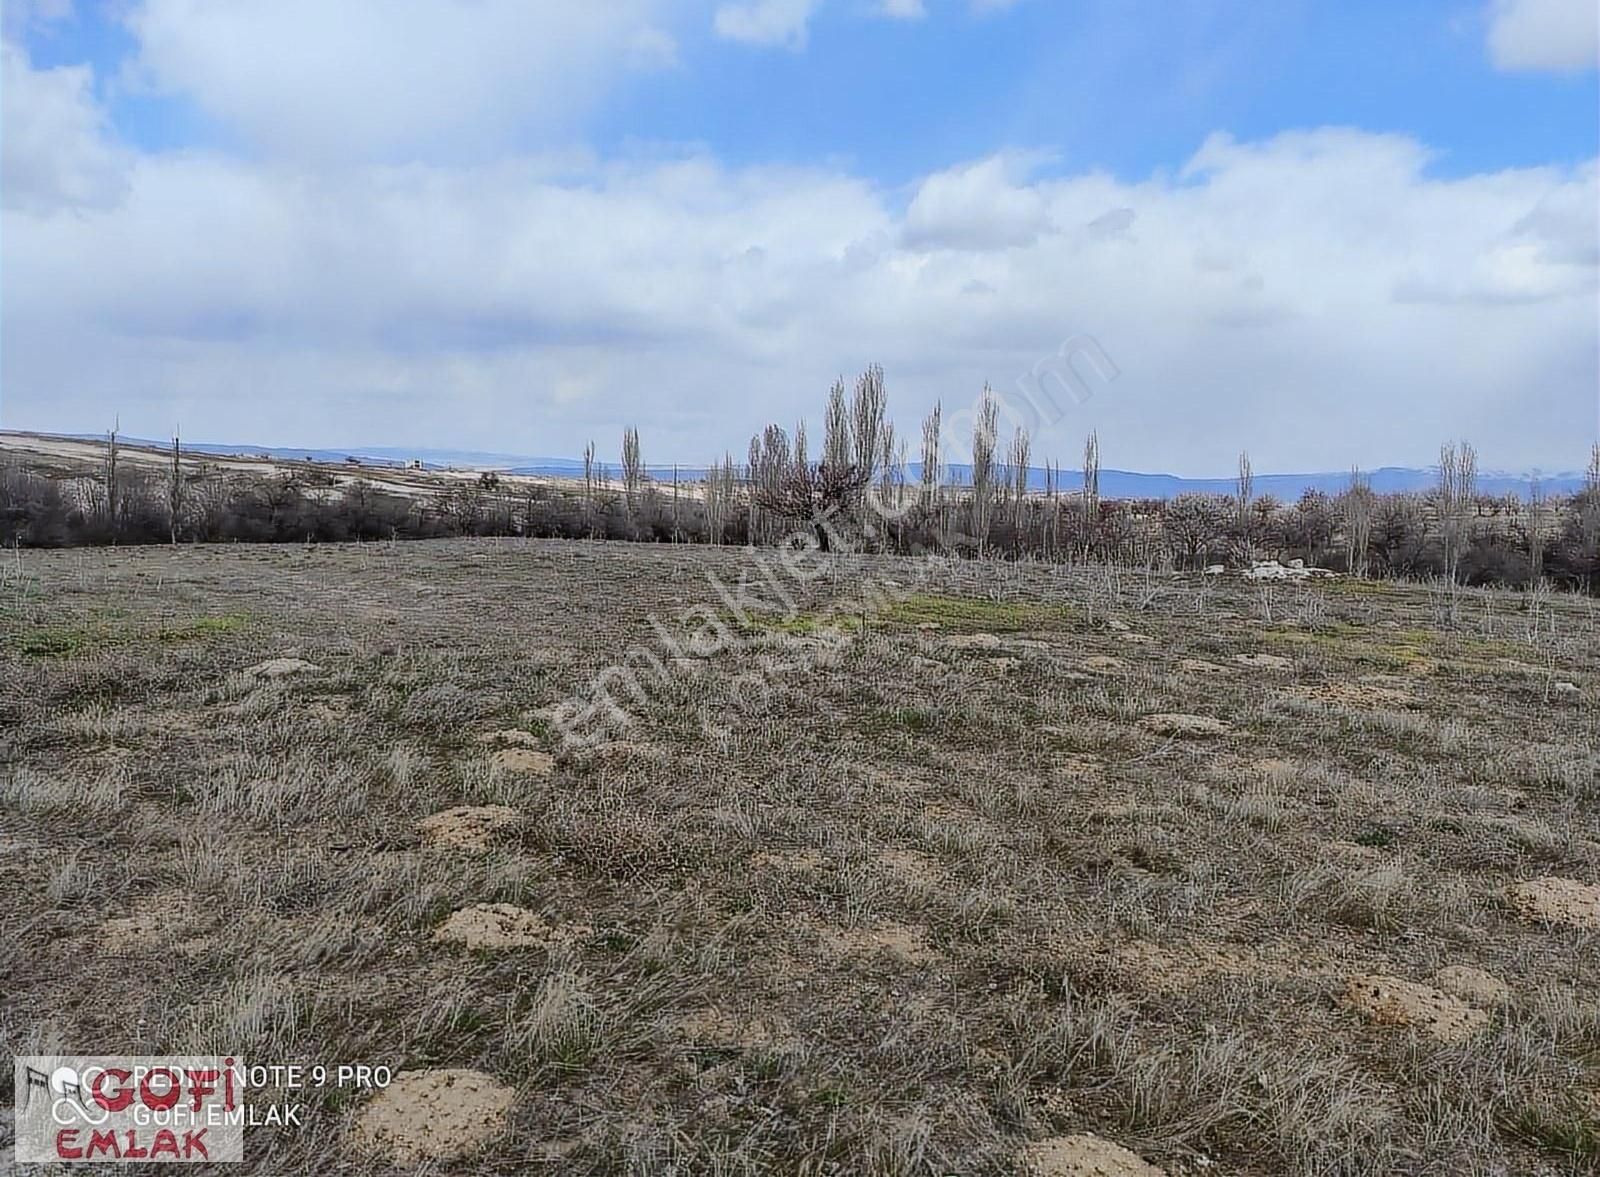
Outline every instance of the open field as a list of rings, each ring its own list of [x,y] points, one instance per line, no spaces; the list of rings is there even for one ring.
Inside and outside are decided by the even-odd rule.
[[[267,455],[245,456],[184,449],[181,456],[183,470],[189,478],[299,478],[308,481],[323,494],[333,493],[359,482],[377,491],[410,500],[428,501],[478,479],[481,472],[475,468],[455,469],[414,469],[396,462],[299,460]],[[107,446],[104,440],[79,439],[47,434],[0,431],[0,454],[25,468],[59,479],[103,477]],[[170,468],[172,457],[168,448],[134,444],[119,441],[119,462],[149,477],[162,478]],[[504,473],[497,475],[509,487],[548,486],[570,483],[570,479]]]
[[[711,586],[755,567],[739,549],[464,539],[406,544],[88,549],[7,555],[0,569],[0,1024],[8,1053],[226,1051],[253,1063],[358,1064],[482,1074],[407,1079],[377,1096],[325,1088],[279,1095],[306,1108],[304,1127],[250,1129],[246,1170],[263,1173],[415,1171],[440,1173],[1129,1174],[1224,1174],[1578,1174],[1600,1169],[1600,602],[1350,582],[1269,585],[1110,570],[838,556],[746,618]],[[589,753],[563,747],[549,709],[698,605],[701,630],[733,634],[715,654],[674,651],[621,737]],[[830,606],[875,582],[881,606]]]

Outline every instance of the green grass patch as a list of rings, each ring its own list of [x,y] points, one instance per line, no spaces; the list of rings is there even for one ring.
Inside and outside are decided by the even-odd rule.
[[[1363,598],[1384,597],[1391,597],[1399,594],[1400,590],[1394,583],[1379,580],[1350,578],[1349,577],[1323,581],[1318,587],[1324,591],[1336,596]]]
[[[1036,602],[998,601],[931,594],[914,594],[890,607],[881,619],[890,624],[908,626],[935,625],[944,630],[975,632],[1008,632],[1065,628],[1073,620],[1069,607]]]
[[[75,624],[61,624],[30,627],[12,636],[8,644],[25,656],[47,658],[73,658],[142,639],[168,644],[216,638],[245,628],[252,618],[242,613],[203,616],[140,632],[127,622],[125,612],[108,612],[93,621]]]
[[[24,631],[14,638],[15,647],[23,654],[31,657],[60,658],[71,657],[85,653],[106,642],[105,634],[97,629],[84,626],[57,625],[36,627]]]
[[[870,718],[867,727],[874,730],[885,731],[899,730],[920,734],[934,730],[938,722],[936,715],[930,709],[915,707],[879,708]]]
[[[165,643],[173,643],[218,637],[244,629],[250,622],[249,615],[241,613],[227,614],[201,617],[164,627],[155,633],[156,640]]]
[[[1589,1165],[1600,1159],[1600,1124],[1576,1106],[1561,1110],[1537,1104],[1522,1107],[1507,1118],[1504,1127],[1508,1134],[1547,1153]]]
[[[804,612],[776,617],[754,619],[764,631],[796,636],[811,636],[828,632],[858,632],[861,628],[861,616],[822,611],[818,612]]]

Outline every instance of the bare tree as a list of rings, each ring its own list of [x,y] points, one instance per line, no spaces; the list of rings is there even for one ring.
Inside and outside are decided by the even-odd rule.
[[[644,481],[644,471],[637,428],[630,426],[624,430],[621,452],[621,463],[625,500],[630,518],[635,511]]]
[[[1215,542],[1225,533],[1230,512],[1226,499],[1220,496],[1190,493],[1178,496],[1165,505],[1160,524],[1174,555],[1190,568],[1199,567]]]
[[[780,486],[774,491],[763,487],[753,488],[763,507],[780,516],[813,528],[820,550],[827,551],[831,548],[830,527],[834,516],[857,499],[866,484],[861,469],[853,465],[840,467],[825,460],[816,464],[796,462],[790,465]]]
[[[937,402],[922,424],[921,475],[921,497],[924,508],[937,508],[937,500],[944,481],[944,473],[941,466],[941,450],[940,445],[942,405]]]
[[[181,467],[181,453],[179,435],[175,432],[172,440],[168,487],[168,512],[170,541],[172,545],[176,545],[186,498],[186,486]]]
[[[583,511],[585,522],[592,539],[594,534],[595,499],[596,491],[595,446],[591,439],[585,447],[583,454],[583,472],[584,488]]]
[[[1540,479],[1535,475],[1531,480],[1527,512],[1527,538],[1530,580],[1531,585],[1536,589],[1543,580],[1546,531],[1550,515],[1549,504]]]
[[[1031,438],[1020,425],[1015,428],[1012,440],[1007,463],[1012,482],[1013,523],[1020,528],[1024,517],[1031,459]]]
[[[998,405],[991,388],[986,384],[981,395],[973,434],[971,476],[971,519],[973,536],[981,554],[987,549],[995,492],[995,453],[998,429]]]
[[[751,470],[749,479],[752,489],[750,498],[751,542],[776,539],[768,513],[760,505],[763,498],[770,498],[781,485],[792,460],[789,439],[783,429],[775,425],[768,425],[762,433],[752,437],[749,449]]]
[[[843,380],[839,380],[831,387],[824,420],[824,439],[823,462],[836,469],[844,469],[854,464],[852,436]]]
[[[877,500],[881,507],[897,512],[899,504],[899,492],[904,480],[904,454],[896,451],[896,432],[892,422],[882,421],[876,432],[878,439],[878,457],[875,465],[876,475]]]
[[[118,417],[107,436],[107,452],[105,466],[106,504],[109,529],[114,537],[120,530],[121,509],[118,464],[119,452],[118,437],[120,422]]]
[[[1238,468],[1235,491],[1236,525],[1244,550],[1244,555],[1247,562],[1254,556],[1251,541],[1251,525],[1252,521],[1250,509],[1253,498],[1253,470],[1248,451],[1241,451],[1238,458]]]
[[[737,506],[737,483],[734,464],[731,454],[725,454],[721,462],[714,462],[708,470],[704,487],[704,492],[710,544],[721,544],[725,542],[727,526]]]
[[[1461,557],[1469,524],[1469,513],[1476,495],[1477,471],[1477,452],[1468,442],[1442,446],[1436,497],[1443,539],[1446,576],[1452,584],[1457,581]]]
[[[1351,483],[1339,500],[1346,541],[1346,567],[1351,576],[1364,577],[1367,573],[1369,552],[1377,503],[1368,479],[1358,467],[1352,470]]]
[[[1087,559],[1094,551],[1096,527],[1099,517],[1101,459],[1097,431],[1090,433],[1085,442],[1082,474],[1083,478],[1081,500],[1083,509],[1082,532],[1083,555]]]
[[[851,456],[855,464],[861,467],[867,486],[877,481],[884,452],[882,441],[885,431],[889,428],[886,417],[886,396],[883,368],[873,363],[857,380],[851,405],[851,416],[853,452]]]
[[[1578,549],[1577,555],[1581,566],[1588,570],[1583,574],[1587,582],[1600,567],[1600,441],[1593,446],[1587,471],[1584,491],[1577,497],[1575,526]]]

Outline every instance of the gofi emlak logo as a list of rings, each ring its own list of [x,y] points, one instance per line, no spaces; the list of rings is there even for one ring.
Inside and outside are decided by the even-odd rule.
[[[243,1158],[243,1129],[246,1122],[241,1061],[230,1056],[170,1056],[124,1057],[78,1055],[74,1056],[19,1056],[15,1061],[15,1161],[29,1163],[240,1162]]]

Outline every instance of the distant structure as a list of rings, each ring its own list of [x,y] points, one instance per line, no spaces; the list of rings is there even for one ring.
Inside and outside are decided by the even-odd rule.
[[[407,466],[408,469],[417,470],[423,469],[423,463],[421,459],[417,458],[413,458],[408,461]]]

